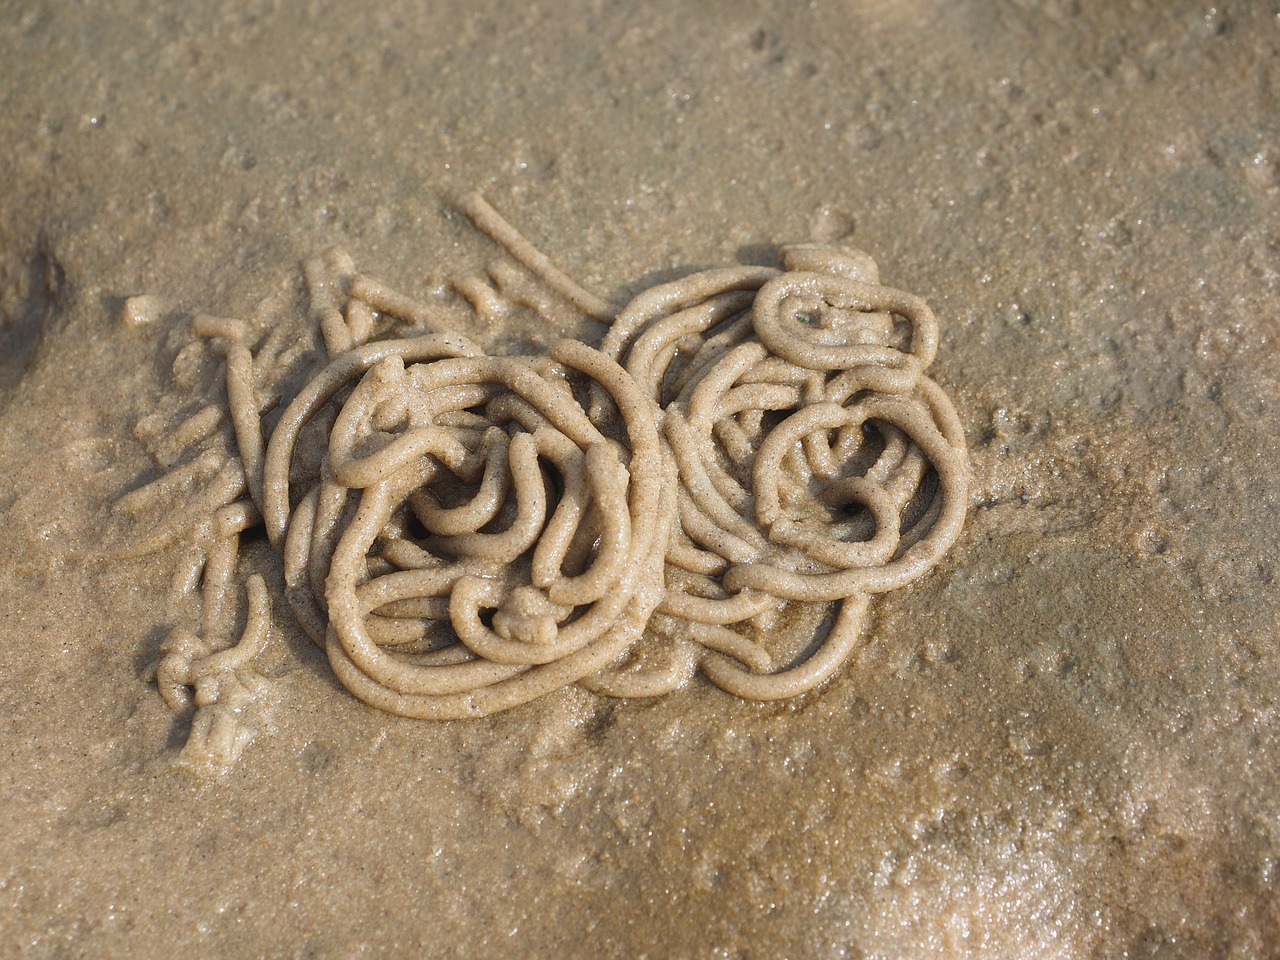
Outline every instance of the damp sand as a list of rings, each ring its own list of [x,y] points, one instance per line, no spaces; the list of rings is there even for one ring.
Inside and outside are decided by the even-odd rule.
[[[781,13],[771,4],[473,4],[457,12],[334,3],[256,13],[205,2],[173,10],[0,7],[0,514],[0,751],[0,952],[22,956],[259,955],[952,956],[1269,956],[1280,941],[1280,782],[1276,769],[1280,644],[1275,465],[1280,456],[1280,236],[1280,24],[1274,4],[821,3]],[[774,263],[778,242],[847,235],[877,259],[885,282],[924,295],[942,323],[935,375],[961,412],[974,466],[973,506],[962,539],[927,578],[872,605],[863,648],[836,678],[799,700],[760,706],[726,697],[703,682],[656,701],[612,701],[573,689],[483,721],[437,724],[387,716],[351,698],[278,601],[263,664],[273,707],[231,771],[207,778],[174,764],[187,724],[141,676],[162,642],[173,555],[110,563],[109,502],[153,469],[132,428],[167,396],[172,355],[194,314],[247,317],[298,303],[301,261],[336,245],[494,351],[538,349],[567,334],[596,342],[602,329],[569,309],[551,320],[483,319],[447,293],[448,277],[482,272],[499,253],[450,202],[480,188],[555,262],[589,289],[618,302],[654,283],[722,262]]]

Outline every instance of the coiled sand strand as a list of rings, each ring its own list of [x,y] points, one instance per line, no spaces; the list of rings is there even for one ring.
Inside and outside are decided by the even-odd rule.
[[[969,473],[961,423],[944,391],[924,374],[938,353],[938,323],[922,299],[880,284],[876,265],[866,254],[813,243],[782,247],[783,268],[741,266],[708,270],[644,291],[621,308],[585,290],[550,262],[476,193],[461,201],[463,211],[539,281],[585,315],[610,324],[599,348],[562,340],[543,357],[493,357],[462,337],[436,330],[430,308],[363,274],[339,251],[308,262],[305,270],[319,363],[274,329],[255,348],[251,323],[201,316],[192,328],[221,354],[225,402],[202,405],[168,433],[138,427],[167,473],[121,498],[118,513],[137,517],[185,491],[197,491],[189,507],[137,539],[130,550],[143,553],[195,535],[197,547],[174,581],[203,593],[200,633],[175,627],[156,677],[168,701],[218,703],[210,677],[236,675],[265,644],[270,599],[261,577],[250,578],[248,624],[234,645],[228,635],[239,536],[259,523],[283,560],[285,593],[300,625],[327,652],[336,675],[358,697],[381,710],[432,720],[481,716],[513,707],[573,682],[612,696],[656,696],[680,688],[698,671],[728,693],[761,701],[797,696],[831,677],[856,649],[871,596],[908,584],[936,565],[959,535],[967,505]],[[207,753],[234,754],[239,733],[211,714],[200,726]],[[311,368],[283,397],[270,382],[275,370]],[[501,290],[523,287],[513,267],[489,267]],[[407,323],[413,335],[378,332]]]

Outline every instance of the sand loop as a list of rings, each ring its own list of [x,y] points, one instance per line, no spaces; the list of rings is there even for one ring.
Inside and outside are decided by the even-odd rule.
[[[829,678],[853,650],[868,596],[903,585],[932,567],[959,534],[968,496],[967,453],[955,413],[946,395],[922,373],[936,355],[937,321],[920,298],[879,285],[875,264],[866,254],[818,244],[794,244],[783,248],[784,273],[756,267],[706,271],[647,291],[622,311],[604,344],[663,409],[663,437],[678,472],[678,525],[667,553],[667,594],[661,607],[671,648],[665,662],[648,668],[674,689],[698,666],[716,684],[748,698],[769,699],[794,696]],[[780,616],[791,621],[826,621],[817,636],[804,629],[777,629]]]
[[[329,558],[324,601],[329,625],[325,641],[335,671],[363,699],[400,714],[428,717],[471,716],[503,709],[596,672],[639,638],[662,593],[662,560],[669,523],[658,522],[667,492],[655,478],[663,472],[653,406],[609,359],[584,345],[567,341],[551,351],[564,376],[544,376],[523,358],[485,357],[433,361],[406,368],[389,359],[369,370],[338,413],[329,442],[330,473],[356,505]],[[615,437],[601,433],[574,398],[590,383],[601,388],[622,428]]]

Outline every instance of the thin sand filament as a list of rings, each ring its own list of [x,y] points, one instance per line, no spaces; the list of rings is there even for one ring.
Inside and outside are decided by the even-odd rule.
[[[587,315],[605,321],[612,320],[618,311],[617,306],[587,291],[559,269],[543,254],[531,244],[478,193],[470,193],[462,199],[460,206],[473,223],[554,290]]]

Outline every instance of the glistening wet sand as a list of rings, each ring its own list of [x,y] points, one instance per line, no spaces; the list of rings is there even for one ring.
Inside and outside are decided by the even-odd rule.
[[[1277,776],[1277,376],[1280,30],[1273,5],[917,3],[891,5],[575,5],[571,11],[480,4],[463,13],[330,5],[250,16],[230,5],[0,10],[0,290],[0,611],[3,615],[0,917],[8,950],[31,956],[216,955],[494,955],[588,951],[615,956],[1269,956],[1280,936]],[[602,333],[567,310],[557,325],[487,324],[442,292],[447,277],[479,272],[499,254],[447,201],[479,188],[576,280],[616,300],[699,267],[773,260],[779,241],[852,232],[890,284],[925,296],[942,323],[936,376],[960,410],[975,467],[974,503],[965,533],[941,566],[909,590],[876,601],[861,654],[821,690],[782,705],[743,704],[700,684],[661,700],[612,702],[575,690],[481,722],[434,724],[388,717],[351,698],[278,602],[263,669],[273,678],[270,724],[222,779],[197,779],[172,764],[187,729],[139,674],[158,652],[173,556],[99,564],[110,501],[151,469],[132,427],[167,396],[170,364],[193,314],[251,317],[264,297],[286,310],[300,297],[300,262],[337,245],[495,351]],[[132,330],[118,322],[126,297],[157,296],[156,320]]]

